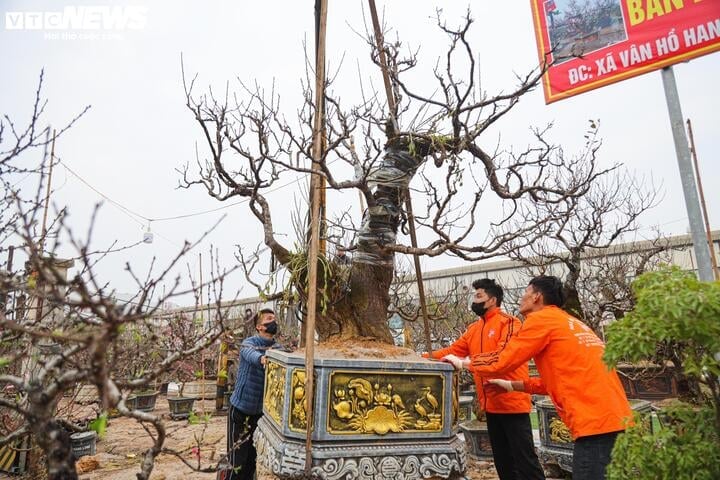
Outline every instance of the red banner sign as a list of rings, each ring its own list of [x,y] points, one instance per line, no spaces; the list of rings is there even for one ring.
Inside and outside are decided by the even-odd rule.
[[[715,51],[720,50],[720,0],[531,0],[540,61],[552,64],[543,78],[546,103],[552,102]]]

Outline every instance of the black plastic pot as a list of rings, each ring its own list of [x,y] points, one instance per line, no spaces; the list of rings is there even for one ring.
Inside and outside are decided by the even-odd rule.
[[[75,433],[70,435],[72,451],[76,459],[89,455],[95,455],[96,451],[96,447],[97,435],[95,431],[88,431],[86,432]]]

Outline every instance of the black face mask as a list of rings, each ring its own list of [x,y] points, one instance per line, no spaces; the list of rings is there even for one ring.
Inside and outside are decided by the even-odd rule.
[[[485,306],[484,302],[480,303],[473,302],[472,304],[471,302],[471,310],[477,315],[482,317],[486,313],[488,309]]]
[[[278,328],[278,323],[274,321],[272,322],[264,325],[266,334],[267,333],[273,335],[277,334]]]

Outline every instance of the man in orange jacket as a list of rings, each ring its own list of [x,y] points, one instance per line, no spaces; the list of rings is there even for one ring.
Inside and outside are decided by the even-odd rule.
[[[521,391],[532,393],[549,394],[561,418],[571,431],[574,441],[573,480],[603,480],[616,438],[630,423],[632,413],[623,388],[615,371],[608,368],[603,361],[604,344],[589,327],[560,308],[564,302],[561,280],[551,276],[540,276],[531,280],[520,302],[520,311],[526,319],[519,333],[498,351],[472,356],[472,362],[451,356],[445,357],[459,369],[467,365],[472,373],[483,375],[502,375],[515,369],[534,357],[542,382],[510,379],[493,379],[488,382],[510,392]]]
[[[544,480],[544,474],[535,451],[529,414],[531,407],[530,395],[522,392],[503,393],[493,389],[485,390],[483,377],[476,373],[474,377],[481,409],[486,412],[488,432],[492,448],[495,467],[501,480]],[[502,348],[511,336],[516,335],[521,325],[518,319],[500,310],[503,297],[503,289],[491,279],[480,279],[472,283],[475,293],[472,311],[479,316],[477,321],[471,324],[460,338],[447,348],[428,353],[431,358],[440,358],[450,355],[464,358],[470,355],[476,355]],[[501,378],[511,381],[525,382],[529,379],[528,364],[524,363],[505,373]]]

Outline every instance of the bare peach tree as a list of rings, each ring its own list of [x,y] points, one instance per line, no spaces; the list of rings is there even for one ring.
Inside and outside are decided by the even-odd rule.
[[[626,252],[615,249],[619,242],[635,238],[640,225],[638,221],[643,214],[657,205],[661,197],[660,192],[652,183],[617,166],[613,172],[591,180],[584,195],[565,198],[556,203],[528,202],[525,207],[531,218],[548,218],[545,234],[531,243],[519,240],[522,245],[510,243],[507,252],[509,256],[528,267],[526,273],[530,276],[547,273],[553,264],[561,267],[566,300],[566,308],[585,320],[597,331],[604,312],[612,313],[616,316],[633,308],[627,303],[631,295],[627,278],[633,278],[655,263],[668,248],[667,241],[659,237],[645,247]],[[598,140],[598,123],[591,120],[586,139],[584,160],[595,157],[602,143]]]
[[[428,74],[436,84],[422,91],[405,80],[418,63],[415,55],[401,56],[401,43],[384,43],[398,111],[389,113],[377,92],[363,90],[363,100],[357,105],[345,106],[329,81],[325,102],[325,149],[318,166],[328,190],[361,194],[366,207],[361,219],[354,228],[356,241],[352,247],[352,261],[345,276],[336,279],[336,262],[321,257],[319,270],[320,312],[316,327],[321,341],[333,338],[369,337],[385,343],[393,342],[386,322],[396,254],[426,256],[452,255],[468,261],[486,259],[505,254],[512,241],[516,249],[532,244],[544,235],[552,219],[531,216],[527,204],[555,205],[586,195],[592,181],[608,172],[597,165],[594,158],[567,158],[544,138],[545,130],[536,130],[537,143],[520,152],[485,146],[482,134],[515,107],[522,97],[537,86],[543,70],[539,68],[517,79],[517,86],[491,96],[475,83],[478,73],[477,58],[467,37],[472,21],[468,13],[458,27],[451,27],[438,17],[437,25],[448,38],[447,53]],[[311,172],[313,102],[309,77],[304,78],[303,105],[296,120],[288,121],[280,109],[280,95],[272,89],[240,82],[238,91],[196,93],[197,77],[183,77],[188,108],[206,140],[206,154],[198,157],[196,168],[184,167],[181,185],[187,189],[198,185],[219,201],[243,197],[263,232],[263,241],[279,264],[287,270],[293,287],[303,299],[307,290],[307,252],[293,250],[279,240],[267,193],[288,179]],[[414,215],[423,244],[413,248],[407,240],[407,187],[424,204]],[[368,37],[372,60],[378,63],[378,51]]]
[[[129,408],[126,402],[133,392],[147,388],[182,360],[193,356],[215,342],[225,329],[225,316],[220,304],[224,279],[230,269],[221,269],[215,258],[212,276],[202,287],[211,289],[217,301],[212,324],[196,330],[191,338],[155,353],[140,352],[131,360],[123,361],[123,339],[129,332],[139,331],[153,344],[166,326],[154,319],[163,304],[172,298],[192,293],[175,272],[187,253],[197,245],[187,242],[164,267],[158,268],[154,261],[144,274],[127,264],[124,272],[135,282],[136,292],[131,301],[119,302],[114,298],[112,286],[101,281],[96,273],[98,263],[106,256],[130,247],[107,246],[94,249],[92,242],[94,215],[86,237],[82,240],[70,229],[64,209],[52,215],[45,228],[43,199],[49,164],[59,160],[49,153],[51,128],[45,125],[42,116],[46,103],[42,96],[42,74],[29,122],[21,128],[6,115],[0,123],[0,178],[4,193],[0,205],[0,252],[6,260],[0,269],[0,353],[0,445],[16,445],[19,440],[31,436],[44,455],[47,478],[54,480],[78,479],[69,434],[81,427],[64,416],[61,404],[81,385],[95,386],[97,393],[98,410],[111,410],[142,423],[153,445],[145,452],[137,479],[149,479],[155,458],[162,453],[178,454],[165,447],[166,428],[161,416]],[[87,108],[55,133],[55,140],[85,112]],[[16,264],[25,265],[22,269],[10,265],[11,250]],[[33,181],[22,184],[26,176],[33,176]],[[34,472],[35,478],[45,477],[44,473]],[[159,284],[166,285],[160,294]]]

